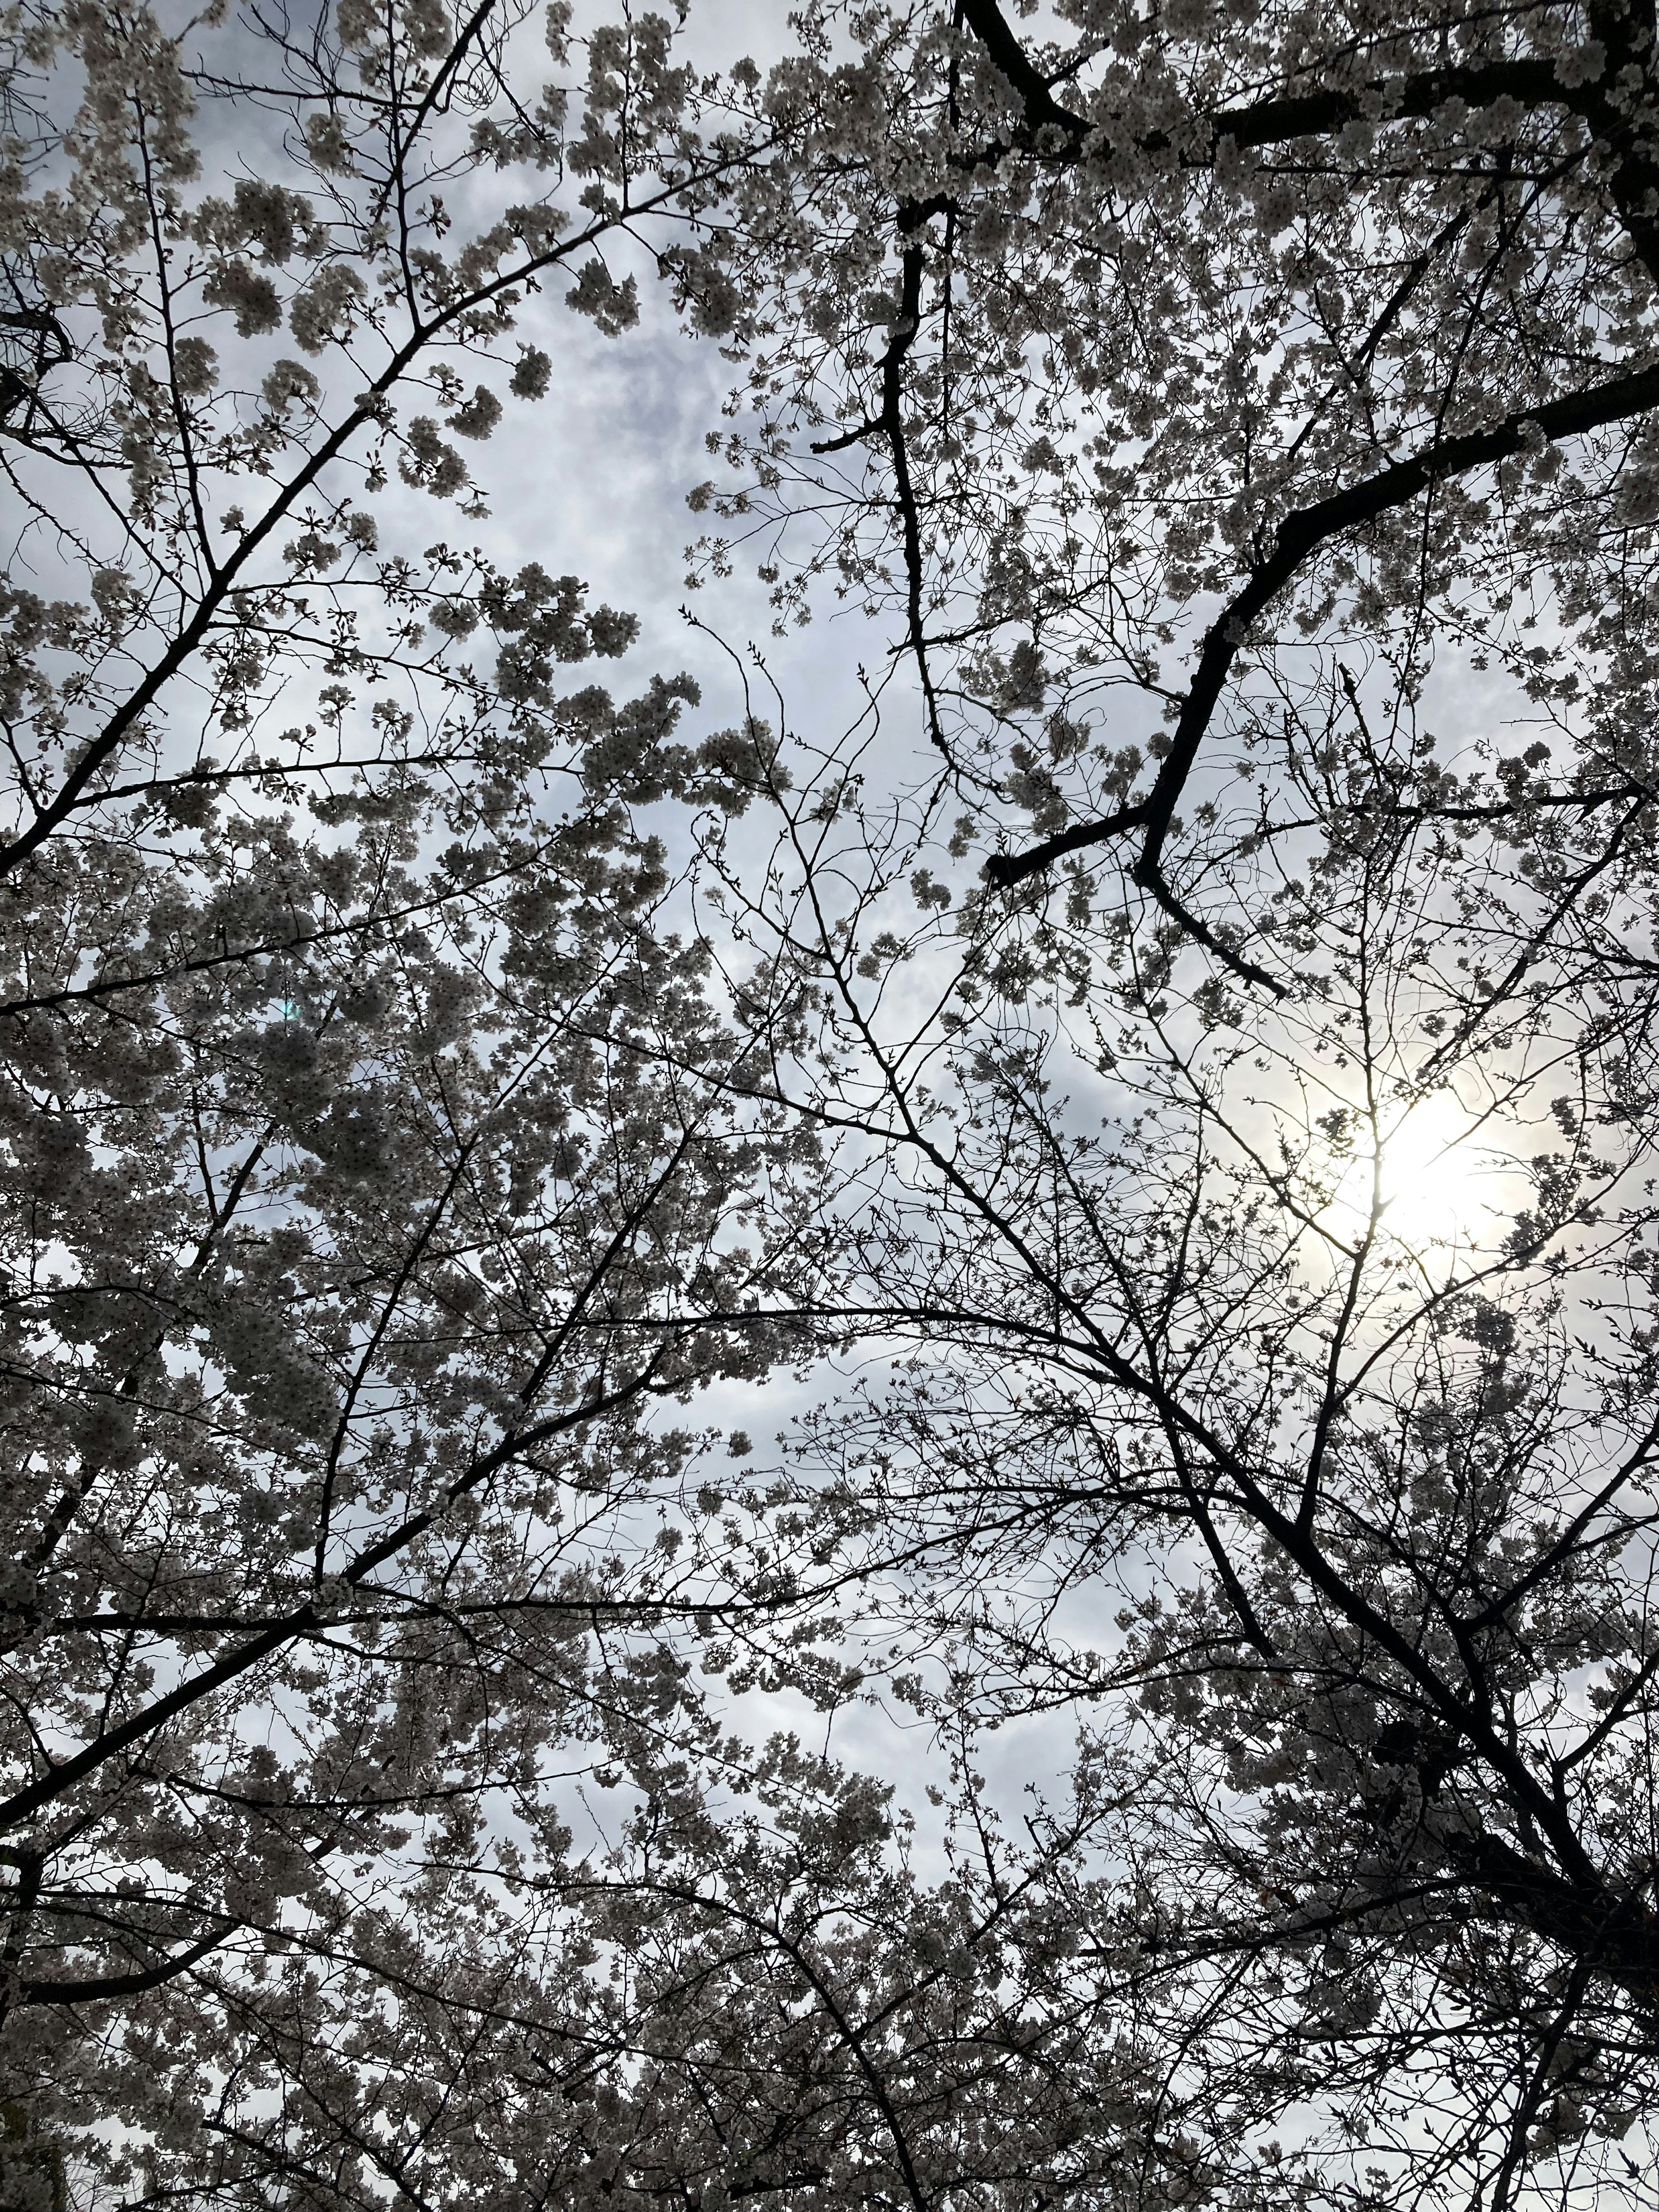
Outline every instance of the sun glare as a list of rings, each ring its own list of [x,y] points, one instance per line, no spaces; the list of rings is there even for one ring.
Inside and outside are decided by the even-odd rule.
[[[1382,1209],[1380,1225],[1385,1234],[1417,1251],[1466,1246],[1478,1237],[1489,1212],[1492,1194],[1486,1187],[1492,1171],[1480,1115],[1470,1112],[1449,1092],[1440,1092],[1393,1109],[1381,1121],[1376,1158],[1364,1138],[1355,1148],[1352,1166],[1338,1190],[1338,1203],[1345,1209],[1368,1214],[1372,1202],[1374,1164],[1381,1169],[1376,1178]]]

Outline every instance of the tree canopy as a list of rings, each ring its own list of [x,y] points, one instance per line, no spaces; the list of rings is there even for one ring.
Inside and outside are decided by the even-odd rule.
[[[709,50],[732,26],[504,4],[182,11],[32,2],[9,17],[0,423],[10,496],[0,1003],[4,1365],[3,2203],[851,2207],[1514,2207],[1639,2200],[1659,2071],[1654,1471],[1659,1441],[1655,694],[1659,665],[1659,35],[1643,5],[837,4],[752,26],[765,61]],[[665,309],[737,380],[690,498],[698,619],[721,633],[722,580],[757,568],[776,622],[712,711],[539,543],[507,559],[420,538],[485,514],[491,432],[553,387],[574,313],[622,344]],[[702,1394],[793,1376],[815,1407],[755,1447]],[[828,620],[863,686],[857,720],[832,725],[790,641]],[[838,1764],[812,1711],[892,1750]],[[568,667],[629,658],[623,699]]]

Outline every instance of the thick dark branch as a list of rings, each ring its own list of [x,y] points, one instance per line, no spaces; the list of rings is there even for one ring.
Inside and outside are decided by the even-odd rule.
[[[22,2006],[77,2003],[138,1995],[161,1986],[187,1970],[224,1942],[222,1931],[209,1936],[181,1953],[170,1955],[149,1968],[124,1973],[72,1981],[27,1981],[21,1984],[18,2000]]]
[[[1556,75],[1553,62],[1540,58],[1517,58],[1475,66],[1449,67],[1352,88],[1262,100],[1241,108],[1218,111],[1207,119],[1208,147],[1201,150],[1211,159],[1227,138],[1242,150],[1333,134],[1355,121],[1424,120],[1453,99],[1480,109],[1506,97],[1528,108],[1548,105],[1577,109],[1585,105],[1582,88],[1568,89]],[[1143,143],[1149,151],[1171,142],[1150,137]]]
[[[986,878],[998,888],[1008,888],[1067,854],[1147,824],[1151,799],[1139,801],[1097,821],[1079,823],[1024,854],[994,855],[985,865]]]
[[[1064,855],[1144,826],[1146,839],[1133,872],[1135,882],[1154,890],[1161,882],[1161,855],[1177,805],[1231,671],[1251,626],[1322,546],[1408,503],[1437,482],[1510,459],[1537,436],[1555,441],[1659,408],[1659,365],[1515,413],[1491,428],[1437,441],[1424,452],[1287,516],[1278,527],[1273,551],[1206,631],[1196,670],[1159,773],[1146,799],[1097,823],[1079,824],[1023,853],[994,856],[986,866],[987,878],[1005,889],[1029,878]]]
[[[1091,127],[1087,119],[1062,106],[1055,99],[1048,82],[1035,68],[994,0],[963,0],[963,15],[992,62],[1022,100],[1028,128],[1034,132],[1045,131],[1059,134],[1062,143],[1077,147],[1087,137]]]
[[[1601,105],[1591,86],[1566,87],[1547,58],[1516,58],[1484,64],[1437,68],[1401,77],[1274,97],[1194,118],[1192,131],[1184,141],[1163,131],[1144,134],[1130,143],[1148,154],[1176,151],[1183,162],[1207,167],[1227,140],[1242,150],[1334,134],[1353,121],[1421,120],[1455,99],[1479,109],[1507,97],[1528,109],[1548,105],[1589,112]],[[1017,149],[1075,161],[1096,144],[1113,143],[1110,119],[1093,121],[1061,104],[1030,59],[994,0],[963,0],[963,15],[993,63],[1020,100],[1032,142]],[[990,167],[1014,148],[998,144],[971,158],[972,167]]]
[[[1504,1915],[1626,1988],[1651,2015],[1659,2007],[1659,1921],[1637,1895],[1620,1896],[1605,1886],[1573,1883],[1523,1855],[1498,1834],[1487,1830],[1452,1840],[1449,1851]]]
[[[907,627],[909,644],[916,661],[933,744],[949,757],[939,716],[937,698],[929,667],[923,611],[924,575],[921,520],[909,466],[902,410],[904,363],[920,328],[925,255],[920,238],[904,246],[898,311],[881,365],[881,404],[878,415],[871,422],[816,450],[832,451],[877,432],[885,436],[891,453],[896,503],[900,518],[907,578]],[[921,217],[909,223],[902,210],[901,228],[919,229]]]
[[[810,449],[815,455],[828,455],[846,450],[872,437],[881,434],[884,426],[878,419],[867,420],[834,437],[826,440],[812,441]]]

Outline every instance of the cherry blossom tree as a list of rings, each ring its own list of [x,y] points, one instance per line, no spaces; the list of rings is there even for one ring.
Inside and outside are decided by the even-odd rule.
[[[325,16],[39,10],[12,25],[2,409],[18,532],[7,590],[6,1163],[6,2201],[803,2203],[939,2207],[1634,2203],[1656,2093],[1653,1556],[1653,597],[1659,46],[1640,8],[1127,5],[807,7],[776,67],[694,70],[666,22],[351,5]],[[711,442],[694,586],[757,557],[784,633],[836,594],[878,623],[866,720],[839,739],[769,692],[710,737],[684,678],[617,699],[560,671],[629,649],[634,625],[546,565],[392,543],[391,483],[483,522],[471,453],[556,374],[542,292],[621,337],[652,260],[689,325],[743,380]],[[773,1694],[904,1716],[941,1758],[933,1807],[735,1718]],[[830,1350],[854,1370],[757,1474],[667,1409]],[[996,1803],[990,1739],[1060,1713],[1076,1723],[1074,1767]]]
[[[551,379],[550,355],[512,334],[539,287],[616,334],[636,314],[634,280],[606,274],[606,244],[650,235],[682,257],[723,180],[776,137],[753,87],[698,88],[655,17],[568,46],[569,10],[479,8],[460,25],[426,1],[314,19],[27,8],[8,19],[3,438],[13,530],[4,586],[3,1073],[3,1972],[6,2203],[93,2191],[375,2195],[412,2149],[364,2118],[399,2066],[399,2007],[430,2023],[459,1974],[520,1976],[544,1929],[501,1900],[564,1863],[574,1773],[622,1735],[671,1756],[695,1700],[659,1631],[686,1610],[665,1516],[705,1442],[663,1417],[714,1378],[756,1377],[805,1341],[760,1309],[811,1253],[789,1194],[815,1149],[744,1083],[745,1047],[708,994],[706,952],[678,928],[665,810],[741,812],[765,759],[763,732],[677,737],[694,684],[657,677],[625,702],[564,672],[629,648],[637,625],[544,566],[383,541],[374,507],[389,482],[482,519],[468,452]]]
[[[1358,2203],[1615,2202],[1642,2186],[1655,2057],[1652,1047],[1656,37],[1651,11],[1616,6],[1399,10],[1063,5],[1041,16],[966,0],[957,8],[817,18],[825,88],[808,150],[756,183],[775,203],[730,249],[769,332],[750,355],[755,426],[710,444],[729,471],[701,489],[705,575],[757,546],[784,624],[825,578],[896,641],[866,724],[840,744],[804,725],[771,878],[728,868],[721,896],[758,950],[744,1004],[823,994],[824,1073],[776,1053],[775,1090],[859,1152],[862,1195],[830,1321],[896,1352],[897,1380],[848,1392],[801,1436],[796,1492],[815,1545],[857,1566],[895,1683],[943,1728],[1079,1711],[1078,1792],[1109,1869],[1087,1937],[1119,1999],[1156,2014],[1174,2080],[1196,2051],[1276,2081],[1277,2184]],[[895,735],[908,681],[922,724],[912,767]]]
[[[636,625],[553,568],[410,538],[414,501],[485,522],[483,447],[507,410],[548,394],[557,341],[536,295],[624,335],[644,249],[703,336],[758,328],[726,269],[730,234],[823,89],[813,65],[695,75],[656,16],[610,28],[487,1],[461,21],[419,1],[322,14],[29,8],[9,18],[0,410],[14,525],[6,583],[3,880],[3,1784],[0,1785],[0,2197],[9,2212],[103,2203],[348,2205],[532,2203],[1041,2201],[1052,2186],[1184,2204],[1250,2152],[1237,2069],[1170,2085],[1073,1931],[1089,1890],[1085,1812],[1000,1840],[963,1757],[945,1810],[945,1874],[923,1869],[890,1785],[731,1729],[727,1692],[801,1683],[830,1713],[858,1686],[836,1610],[793,1571],[787,1492],[741,1474],[748,1440],[687,1425],[698,1392],[812,1355],[836,1248],[834,1143],[769,1087],[779,1001],[759,1053],[692,921],[685,856],[784,785],[775,734],[756,715],[707,735],[688,678],[649,678],[622,701],[567,669],[629,651]],[[802,1000],[793,1049],[810,1059],[814,1010]]]

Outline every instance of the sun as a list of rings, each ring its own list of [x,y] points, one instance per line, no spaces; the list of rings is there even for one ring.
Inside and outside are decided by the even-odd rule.
[[[1475,1242],[1492,1213],[1493,1161],[1484,1135],[1487,1116],[1468,1108],[1449,1090],[1398,1102],[1378,1113],[1374,1145],[1366,1122],[1335,1195],[1341,1211],[1369,1219],[1375,1200],[1381,1200],[1376,1227],[1383,1235],[1418,1253],[1467,1249]]]

